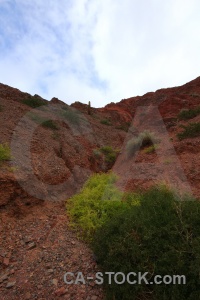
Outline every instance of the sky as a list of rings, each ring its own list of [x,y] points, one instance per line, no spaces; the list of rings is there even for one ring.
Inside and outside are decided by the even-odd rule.
[[[123,99],[147,93],[158,89],[181,85],[200,76],[200,0],[122,0],[0,0],[0,82],[11,86],[33,95],[38,94],[49,101],[54,96],[69,104],[78,101],[85,103],[91,102],[92,107],[101,107],[111,102],[117,102]]]

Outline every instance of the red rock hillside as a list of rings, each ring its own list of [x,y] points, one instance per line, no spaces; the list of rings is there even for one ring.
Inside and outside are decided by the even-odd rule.
[[[101,287],[92,285],[75,287],[65,285],[63,281],[64,272],[82,268],[87,273],[94,273],[97,269],[96,263],[90,250],[74,236],[68,227],[68,222],[65,210],[64,201],[79,190],[90,175],[95,172],[106,172],[111,169],[119,175],[118,185],[120,189],[127,190],[145,189],[159,182],[164,182],[181,191],[187,186],[196,197],[200,199],[200,130],[190,128],[188,136],[181,140],[177,135],[187,129],[190,123],[200,124],[200,77],[182,86],[160,90],[143,95],[122,100],[118,103],[111,103],[103,108],[93,108],[88,105],[77,102],[69,106],[57,98],[47,101],[36,94],[34,96],[0,83],[0,145],[7,144],[11,151],[11,158],[0,161],[0,233],[1,237],[0,252],[0,291],[1,299],[65,299],[104,299]],[[157,147],[153,148],[151,143],[143,144],[141,148],[131,156],[127,149],[128,142],[145,130],[153,132]],[[183,109],[189,110],[190,116],[181,118],[180,113]],[[111,156],[107,156],[108,145],[113,152]]]

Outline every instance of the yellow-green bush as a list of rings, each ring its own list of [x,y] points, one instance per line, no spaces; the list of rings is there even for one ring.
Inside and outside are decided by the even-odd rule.
[[[144,153],[149,154],[155,152],[155,151],[158,147],[158,145],[154,144],[156,145],[152,145],[148,147],[143,150]]]
[[[2,161],[6,161],[11,159],[11,154],[9,145],[6,143],[2,144],[0,144],[0,162]]]
[[[131,199],[129,196],[129,201],[126,202],[124,199],[124,194],[117,189],[115,185],[117,178],[113,173],[106,174],[96,174],[90,177],[79,194],[77,194],[69,199],[66,204],[67,212],[70,217],[71,225],[75,228],[79,230],[79,235],[83,238],[87,240],[91,240],[94,236],[95,231],[105,223],[108,219],[113,218],[118,211],[124,211],[127,206],[138,203],[138,199]]]

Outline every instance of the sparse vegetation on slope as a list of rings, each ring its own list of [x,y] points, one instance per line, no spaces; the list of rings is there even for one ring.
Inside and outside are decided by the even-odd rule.
[[[191,119],[195,117],[200,114],[200,107],[198,107],[194,109],[182,109],[178,115],[178,119],[181,120],[186,120]]]
[[[2,270],[0,274],[0,294],[2,299],[24,299],[41,292],[44,299],[62,298],[105,299],[101,292],[102,286],[94,285],[87,280],[85,288],[82,284],[65,286],[62,278],[66,271],[82,271],[84,275],[93,276],[97,271],[118,272],[149,272],[147,277],[153,279],[158,272],[162,275],[178,273],[186,275],[186,285],[146,285],[128,284],[116,285],[105,285],[108,300],[120,299],[155,300],[200,299],[199,284],[199,271],[200,255],[199,204],[194,201],[183,201],[179,203],[171,192],[162,187],[144,194],[131,192],[124,194],[118,190],[117,186],[130,190],[144,191],[156,181],[167,179],[179,188],[188,179],[195,196],[200,197],[200,163],[199,159],[200,145],[200,137],[179,142],[175,134],[185,130],[178,127],[181,123],[198,122],[200,115],[192,119],[196,113],[196,109],[200,104],[200,77],[192,82],[181,87],[160,90],[113,103],[103,108],[92,108],[78,101],[70,106],[55,98],[43,104],[50,104],[35,110],[21,102],[30,95],[0,83],[0,103],[3,109],[0,113],[0,143],[11,142],[18,154],[15,160],[15,165],[22,166],[15,175],[15,168],[4,158],[0,164],[0,185],[1,189],[0,204],[1,249],[5,255],[0,259]],[[148,113],[152,113],[151,106],[157,106],[173,142],[176,153],[170,150],[166,142],[165,157],[160,162],[167,166],[161,170],[155,154],[143,154],[153,152],[157,144],[156,140],[139,141],[140,153],[136,162],[141,170],[141,176],[130,172],[135,170],[134,163],[127,159],[126,152],[121,151],[115,170],[123,177],[119,180],[113,179],[111,174],[94,175],[77,195],[72,196],[80,187],[90,173],[109,170],[118,154],[116,149],[121,149],[128,137],[139,139],[139,126],[144,121],[145,115],[151,121],[152,114],[147,116],[143,111],[137,123],[136,116],[139,106],[149,107]],[[33,274],[28,284],[23,280],[17,280],[12,271],[12,261],[18,275],[29,269]],[[37,188],[31,180],[31,172],[28,160],[30,157],[34,173],[40,183]],[[46,130],[42,127],[48,119],[54,121],[60,130],[51,130],[48,122]],[[191,107],[186,113],[185,122],[179,121],[178,114],[182,108]],[[66,199],[72,197],[66,205],[68,216],[62,210],[61,203],[64,191]],[[41,117],[34,116],[35,122],[23,122],[28,111]],[[179,166],[175,167],[175,153],[183,168],[185,177],[179,173]],[[20,150],[24,140],[30,155]],[[162,132],[159,120],[154,119],[153,124]],[[22,187],[30,182],[31,194]],[[85,239],[86,243],[76,239],[76,232]],[[109,120],[112,126],[99,123],[103,119]],[[45,279],[47,274],[52,273],[52,283]],[[133,117],[135,126],[125,126]],[[44,202],[36,197],[43,198],[51,200]],[[69,220],[75,230],[70,231]],[[129,280],[133,281],[137,276],[131,275]],[[69,186],[63,182],[69,178]],[[116,277],[120,282],[122,278],[120,274]],[[105,274],[104,283],[109,281]],[[149,123],[148,131],[153,131]],[[71,270],[66,270],[66,266],[71,266]],[[39,123],[38,130],[32,133]],[[98,261],[100,266],[95,266]],[[91,246],[92,252],[87,246]],[[39,96],[34,97],[41,100]]]
[[[58,127],[53,120],[47,120],[43,122],[42,125],[44,127],[49,128],[53,130],[58,130],[59,128]]]
[[[189,124],[185,126],[186,125],[182,125],[182,126],[184,129],[184,131],[180,133],[177,134],[177,136],[179,139],[180,140],[187,139],[185,138],[190,138],[190,137],[192,138],[200,136],[200,124],[199,122],[197,123],[189,123]]]
[[[49,104],[48,103],[48,102],[42,99],[37,96],[31,96],[31,95],[26,98],[27,99],[22,100],[22,103],[27,105],[33,108],[39,107],[40,106]]]
[[[110,146],[104,146],[102,147],[97,149],[93,149],[93,154],[96,159],[103,158],[104,158],[104,161],[109,165],[110,169],[115,162],[117,157],[117,155],[119,152],[119,150],[116,150],[114,149]]]
[[[6,143],[4,144],[0,144],[0,162],[10,160],[11,158],[11,153],[9,145]]]
[[[104,146],[100,148],[100,150],[105,156],[105,161],[108,163],[114,163],[116,159],[117,155],[117,151],[115,150],[110,146]]]
[[[141,133],[135,138],[131,138],[133,139],[129,140],[126,146],[126,150],[129,157],[133,155],[134,154],[137,149],[138,151],[141,147],[143,148],[147,146],[151,146],[153,145],[153,141],[157,141],[155,137],[154,133],[147,131],[145,131]]]
[[[80,121],[80,116],[78,112],[79,111],[74,110],[74,109],[69,107],[65,107],[65,109],[63,109],[62,113],[62,117],[64,118],[73,125],[79,125]]]
[[[30,112],[28,115],[31,119],[32,120],[38,124],[39,124],[44,127],[47,128],[54,130],[58,130],[59,129],[55,122],[56,121],[51,120],[47,120],[47,119],[43,117],[38,114]]]
[[[144,149],[143,152],[149,154],[155,152],[155,151],[158,147],[158,145],[154,144],[156,145],[152,145]]]
[[[106,119],[102,119],[100,122],[101,124],[108,125],[108,126],[112,125],[110,120]]]

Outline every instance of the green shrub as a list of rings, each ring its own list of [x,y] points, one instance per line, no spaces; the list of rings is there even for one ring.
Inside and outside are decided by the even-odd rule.
[[[116,159],[117,154],[115,152],[111,152],[113,153],[108,153],[110,154],[106,155],[106,162],[109,163],[113,163],[117,160]]]
[[[83,238],[88,241],[92,240],[97,229],[109,219],[113,217],[118,211],[124,211],[127,206],[130,205],[130,200],[128,204],[122,200],[122,193],[114,185],[117,179],[116,175],[112,174],[96,174],[90,177],[84,186],[80,193],[72,197],[67,201],[66,205],[67,211],[71,221],[71,225],[79,231],[79,235]],[[131,203],[134,203],[134,200],[132,199]]]
[[[153,145],[153,141],[158,141],[155,137],[154,133],[147,131],[145,131],[141,133],[135,138],[131,138],[133,139],[129,140],[126,146],[126,149],[128,156],[132,156],[138,148],[138,150],[147,146],[151,146]]]
[[[155,144],[153,145],[152,145],[148,147],[143,150],[144,153],[149,154],[155,152],[155,151],[158,147],[159,146]]]
[[[191,119],[195,117],[200,114],[200,107],[198,107],[194,109],[184,109],[179,112],[178,117],[179,120],[186,120]]]
[[[42,125],[44,127],[49,128],[54,130],[58,130],[58,127],[53,120],[47,120],[43,122]]]
[[[197,123],[190,123],[186,126],[182,125],[182,126],[184,129],[184,131],[180,133],[177,134],[177,137],[180,139],[178,140],[182,140],[186,138],[190,138],[191,136],[191,138],[200,136],[200,124],[199,122]]]
[[[112,147],[110,146],[104,146],[100,148],[101,152],[105,154],[106,155],[113,152],[114,151]]]
[[[11,158],[11,153],[9,145],[6,143],[2,144],[0,144],[0,162],[10,160]]]
[[[22,103],[27,105],[33,108],[35,108],[43,105],[47,105],[48,103],[48,101],[46,101],[36,96],[31,96],[31,95],[29,96],[25,99],[22,100]]]
[[[113,149],[111,146],[104,146],[98,149],[94,149],[93,151],[93,155],[97,158],[99,158],[103,156],[105,157],[105,162],[110,163],[108,164],[113,164],[115,162],[117,157],[117,153],[118,151]]]
[[[106,119],[102,119],[100,122],[101,124],[108,125],[108,126],[112,125],[110,121],[111,120]]]
[[[117,151],[116,151],[110,146],[104,146],[100,148],[100,150],[105,156],[105,161],[108,163],[114,163],[116,160],[117,155]]]
[[[113,279],[111,284],[108,284],[108,278],[104,277],[107,299],[124,300],[136,299],[163,300],[188,300],[199,299],[200,292],[199,277],[200,251],[200,201],[178,201],[174,194],[166,188],[154,188],[140,196],[140,205],[134,206],[126,206],[125,211],[118,211],[112,218],[108,219],[97,229],[93,243],[93,249],[98,261],[100,264],[103,272],[122,272],[125,274],[132,272],[143,274],[148,271],[147,280],[153,282],[155,274],[163,276],[167,275],[186,275],[186,285],[144,284],[146,283],[130,285],[126,281],[123,285],[116,284]],[[138,279],[131,276],[131,280]]]
[[[43,117],[38,114],[30,112],[29,111],[28,115],[30,119],[31,119],[38,124],[39,124],[44,127],[47,128],[49,128],[53,130],[57,130],[59,129],[58,127],[53,120],[47,120],[47,119]]]
[[[69,107],[66,107],[64,111],[62,111],[62,117],[63,117],[73,125],[78,125],[80,122],[80,116],[78,112],[73,109]]]

